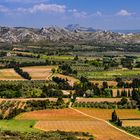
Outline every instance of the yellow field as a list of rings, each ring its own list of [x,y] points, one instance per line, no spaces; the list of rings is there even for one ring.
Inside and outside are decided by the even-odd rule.
[[[34,128],[36,128],[47,131],[54,130],[52,131],[57,130],[66,131],[68,132],[73,131],[86,132],[90,132],[88,133],[93,134],[96,140],[137,140],[125,134],[118,131],[114,128],[113,128],[104,122],[95,120],[91,120],[93,121],[38,121]]]
[[[123,123],[124,128],[126,126],[133,126],[140,127],[140,120],[124,120],[122,121]]]
[[[0,72],[0,80],[23,80],[23,78],[19,75],[12,69],[1,69]]]
[[[34,66],[30,67],[26,67],[22,68],[23,70],[24,71],[29,73],[32,78],[32,80],[49,80],[49,78],[52,74],[51,70],[53,69],[51,68],[56,68],[56,66]]]

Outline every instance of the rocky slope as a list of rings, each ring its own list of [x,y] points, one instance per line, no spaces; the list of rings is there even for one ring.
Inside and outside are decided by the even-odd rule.
[[[6,27],[0,27],[0,42],[4,42],[15,43],[20,42],[31,41],[35,42],[43,40],[56,41],[76,41],[74,42],[81,41],[89,42],[106,43],[140,43],[140,34],[128,34],[116,33],[108,31],[95,30],[91,28],[89,28],[79,27],[78,25],[74,27],[69,25],[65,28],[60,28],[55,26],[49,27],[45,27],[41,29],[28,28],[20,27],[12,27],[14,28]]]

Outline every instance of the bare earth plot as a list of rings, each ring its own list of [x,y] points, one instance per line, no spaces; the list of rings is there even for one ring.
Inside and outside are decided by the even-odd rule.
[[[21,76],[16,73],[13,69],[3,69],[1,70],[0,71],[0,80],[24,80]]]
[[[53,69],[51,68],[56,68],[56,66],[33,66],[31,67],[26,67],[22,68],[24,72],[25,70],[27,72],[31,75],[32,79],[33,80],[49,80],[49,78],[52,74],[51,70]]]
[[[123,120],[123,125],[124,127],[129,126],[133,126],[140,127],[140,120]]]
[[[78,131],[89,132],[94,135],[96,140],[135,140],[137,139],[125,133],[118,130],[107,123],[103,120],[97,119],[99,118],[90,117],[79,112],[74,110],[74,109],[69,108],[69,109],[54,110],[50,110],[36,111],[22,114],[16,117],[16,119],[21,120],[38,120],[38,121],[34,127],[45,131],[55,130],[70,131]],[[103,114],[102,115],[103,117]]]

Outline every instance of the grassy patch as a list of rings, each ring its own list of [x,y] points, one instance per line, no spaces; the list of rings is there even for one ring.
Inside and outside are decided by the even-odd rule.
[[[110,79],[118,77],[127,77],[131,76],[140,75],[140,70],[116,70],[112,71],[102,71],[88,72],[79,72],[78,75],[81,76],[85,76],[90,79]]]
[[[24,132],[37,132],[40,131],[32,127],[35,125],[35,121],[29,120],[16,120],[12,119],[14,120],[0,120],[0,129],[3,130],[17,131]]]

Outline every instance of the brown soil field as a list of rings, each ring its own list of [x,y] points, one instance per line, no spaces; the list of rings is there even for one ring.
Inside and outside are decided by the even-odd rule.
[[[120,98],[76,98],[76,102],[106,102],[104,101],[111,102],[118,102],[122,99]]]
[[[16,73],[13,69],[1,69],[0,72],[0,80],[24,80],[21,76]]]
[[[87,118],[87,117],[80,114],[73,110],[69,109],[65,109],[53,110],[48,110],[50,109],[46,110],[38,111],[29,112],[21,114],[20,115],[16,117],[16,119],[25,120],[37,120],[52,121],[70,121],[77,120],[79,121],[92,120],[91,118]]]
[[[129,126],[133,126],[140,127],[140,120],[123,120],[122,122],[124,123],[122,123],[124,127]]]
[[[22,68],[24,70],[22,71],[28,72],[31,76],[33,81],[34,80],[49,80],[49,78],[52,74],[51,70],[52,68],[56,68],[56,66],[34,66],[30,67],[26,67]]]
[[[111,115],[114,110],[112,109],[95,109],[83,108],[79,108],[77,109],[89,115],[102,119],[106,120],[110,120],[111,119]],[[140,112],[138,110],[134,109],[117,109],[116,112],[119,118],[122,119],[131,119],[140,118]]]

